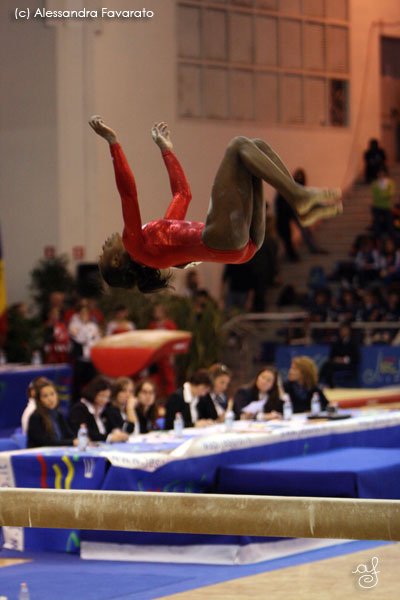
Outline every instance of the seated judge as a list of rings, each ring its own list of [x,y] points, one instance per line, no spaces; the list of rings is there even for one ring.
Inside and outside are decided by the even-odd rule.
[[[181,413],[185,427],[202,426],[206,425],[208,421],[203,419],[199,419],[198,406],[200,398],[208,393],[211,387],[212,381],[210,376],[207,370],[202,369],[197,371],[191,376],[189,380],[184,383],[182,387],[169,396],[166,404],[165,429],[173,429],[174,420],[177,413]]]

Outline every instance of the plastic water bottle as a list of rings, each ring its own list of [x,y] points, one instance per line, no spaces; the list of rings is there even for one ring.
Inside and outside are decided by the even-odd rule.
[[[26,583],[21,583],[20,588],[19,594],[18,596],[18,600],[30,600],[30,596],[28,587]]]
[[[38,350],[34,350],[32,354],[31,360],[31,364],[34,365],[38,365],[42,364],[42,360],[40,351]]]
[[[284,402],[283,409],[283,419],[286,420],[291,420],[291,419],[293,415],[293,408],[291,400],[289,395],[285,394],[283,397]]]
[[[85,423],[82,423],[80,426],[77,437],[78,439],[78,450],[82,452],[86,451],[86,450],[88,446],[88,431],[87,427]]]
[[[0,351],[0,366],[4,366],[7,362],[7,358],[5,353],[1,348]]]
[[[178,438],[182,437],[184,425],[184,420],[183,422],[182,414],[178,412],[175,417],[174,422],[174,434],[176,438]]]
[[[316,415],[320,413],[321,411],[321,407],[320,400],[318,392],[314,392],[312,396],[311,403],[311,413],[312,415]]]
[[[226,432],[230,432],[233,430],[233,426],[235,418],[235,416],[233,410],[228,405],[228,407],[225,413],[225,421],[224,419],[225,426],[225,430]]]

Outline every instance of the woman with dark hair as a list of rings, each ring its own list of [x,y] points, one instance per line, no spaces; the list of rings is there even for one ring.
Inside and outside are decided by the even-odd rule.
[[[133,381],[128,377],[120,377],[115,380],[111,387],[111,392],[110,401],[106,406],[103,412],[103,417],[110,430],[119,429],[129,434],[133,433],[139,424],[135,408],[137,401],[134,395],[134,388]]]
[[[27,448],[49,446],[66,446],[77,445],[77,441],[71,429],[58,409],[59,401],[57,390],[53,382],[48,381],[37,386],[35,399],[36,405],[36,409],[29,418],[27,437]]]
[[[140,431],[142,434],[147,433],[155,428],[155,424],[157,417],[157,410],[156,401],[157,391],[155,383],[148,379],[144,379],[137,384],[135,389],[136,405],[136,410]]]
[[[200,419],[209,419],[215,421],[219,421],[223,420],[228,403],[227,391],[232,377],[232,373],[228,367],[220,363],[216,363],[209,368],[208,372],[211,377],[212,383],[211,389],[206,395],[201,397],[198,404],[198,415]]]
[[[161,150],[169,175],[173,199],[163,219],[159,219],[142,226],[135,181],[114,131],[105,125],[100,116],[93,116],[89,122],[94,131],[109,143],[114,166],[117,186],[121,197],[124,222],[123,236],[114,233],[105,243],[99,265],[102,276],[109,285],[126,288],[137,286],[142,293],[151,292],[167,286],[169,277],[161,274],[160,269],[172,267],[184,267],[194,262],[242,263],[248,261],[262,244],[265,233],[265,204],[262,182],[266,181],[282,193],[293,207],[303,225],[308,225],[319,219],[335,216],[341,212],[340,190],[330,189],[306,188],[296,183],[290,173],[272,148],[262,140],[237,137],[229,144],[213,184],[210,205],[205,223],[184,221],[191,197],[190,189],[182,168],[172,151],[173,147],[167,125],[161,121],[152,127],[152,137]]]
[[[128,440],[128,434],[118,429],[113,429],[104,412],[107,405],[110,400],[111,391],[111,387],[108,381],[101,377],[96,377],[85,386],[82,391],[83,398],[72,406],[69,417],[70,424],[76,435],[81,424],[85,423],[87,427],[90,440],[95,441],[123,442]]]
[[[234,396],[234,411],[237,418],[244,419],[253,419],[268,420],[281,418],[283,411],[283,407],[284,401],[282,400],[283,392],[280,382],[278,373],[274,366],[264,366],[257,374],[251,383],[247,386],[242,387],[238,389]]]
[[[174,420],[177,413],[181,413],[185,427],[201,426],[206,423],[199,421],[198,406],[201,397],[208,393],[212,383],[211,377],[206,369],[200,369],[193,374],[188,381],[184,383],[183,387],[175,391],[167,400],[166,407],[165,423],[164,428],[168,430],[173,428]]]
[[[27,433],[29,421],[30,417],[37,408],[35,400],[37,393],[38,388],[42,385],[46,383],[52,383],[49,379],[43,376],[39,376],[30,381],[27,390],[27,397],[28,401],[26,406],[22,414],[21,419],[21,427],[23,433]]]

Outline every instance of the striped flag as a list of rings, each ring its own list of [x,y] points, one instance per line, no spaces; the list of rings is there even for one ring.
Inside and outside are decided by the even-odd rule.
[[[7,324],[7,310],[6,289],[5,274],[3,257],[2,250],[1,235],[0,231],[0,345],[4,344],[6,338]]]

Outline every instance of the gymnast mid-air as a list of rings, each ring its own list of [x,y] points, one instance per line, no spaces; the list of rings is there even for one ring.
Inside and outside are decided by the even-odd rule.
[[[121,198],[124,223],[123,235],[116,233],[106,240],[99,262],[100,271],[104,279],[110,286],[132,288],[136,285],[141,292],[146,293],[159,290],[167,286],[169,277],[159,270],[171,267],[183,267],[194,262],[244,263],[251,259],[263,243],[265,232],[265,215],[266,205],[263,192],[263,180],[283,195],[296,212],[302,225],[307,226],[322,218],[330,218],[342,212],[341,193],[340,189],[307,188],[296,183],[288,170],[279,157],[268,144],[260,139],[237,137],[230,142],[218,170],[212,187],[210,204],[205,223],[186,221],[185,217],[191,197],[189,185],[180,163],[175,156],[168,126],[163,122],[154,124],[151,131],[153,139],[160,149],[168,172],[173,198],[163,218],[142,225],[135,181],[115,132],[103,123],[101,116],[93,116],[89,122],[94,131],[109,143],[114,166],[116,181]]]

